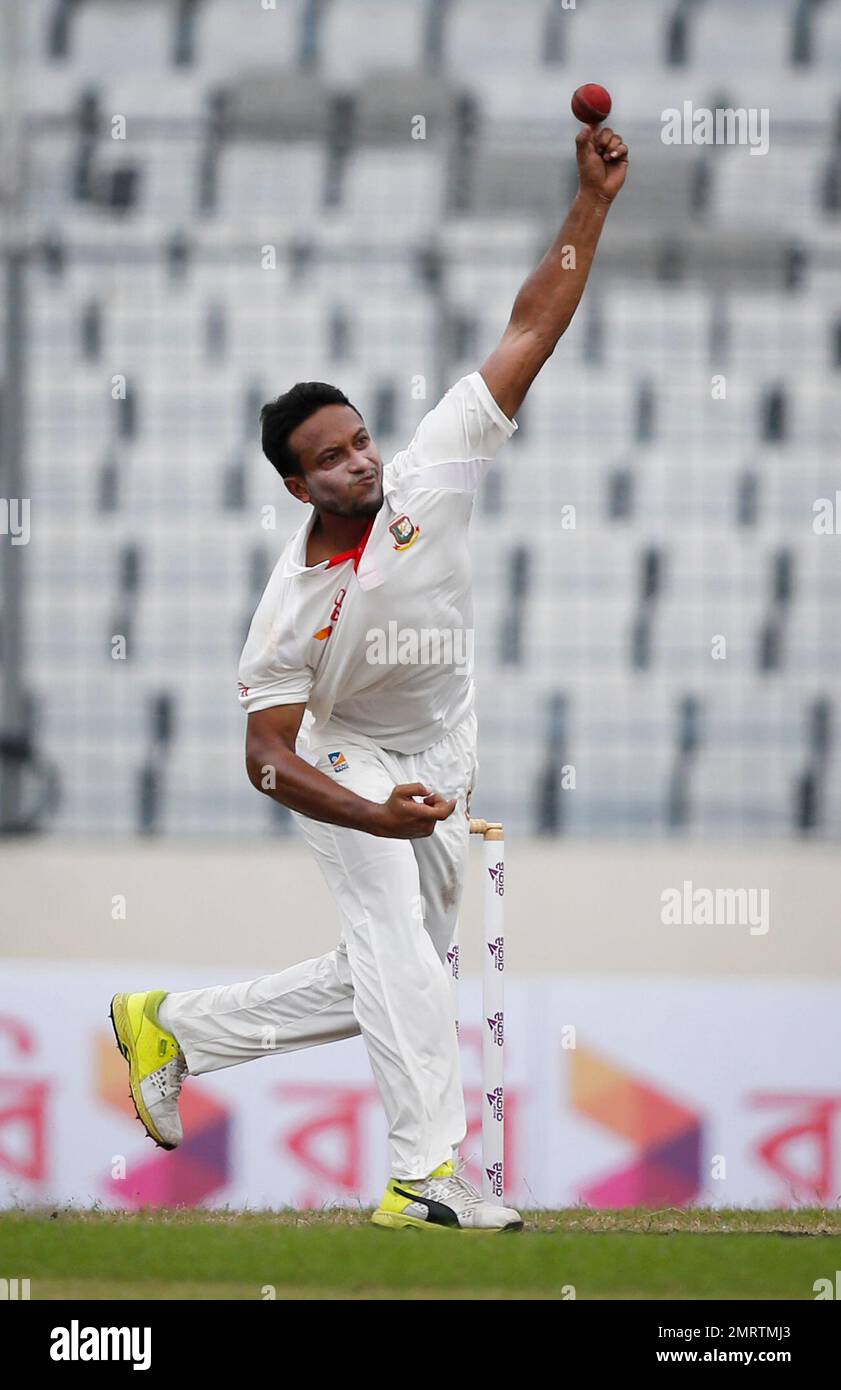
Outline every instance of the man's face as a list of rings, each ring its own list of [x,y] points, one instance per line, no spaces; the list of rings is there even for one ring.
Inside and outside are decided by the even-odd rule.
[[[313,504],[318,511],[345,517],[372,517],[379,511],[383,502],[382,463],[378,452],[362,420],[350,406],[336,404],[322,407],[289,435],[289,445],[298,457],[301,471],[285,480],[288,490],[301,501]]]

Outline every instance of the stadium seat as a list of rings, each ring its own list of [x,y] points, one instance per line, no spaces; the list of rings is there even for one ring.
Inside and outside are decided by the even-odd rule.
[[[74,67],[82,77],[142,69],[150,74],[161,73],[172,66],[175,37],[176,7],[172,0],[147,0],[142,6],[126,0],[82,0],[70,22],[70,50]]]
[[[736,9],[726,0],[707,0],[706,4],[696,7],[690,21],[690,65],[708,73],[736,75],[745,69],[745,55],[750,54],[752,64],[770,73],[784,68],[789,64],[791,53],[793,7],[773,4],[769,5],[762,0],[750,0]]]
[[[816,296],[779,298],[756,292],[748,294],[735,292],[728,299],[726,341],[729,360],[738,371],[755,368],[761,371],[784,372],[793,359],[811,370],[828,370],[831,363],[831,319],[825,302]]]
[[[814,11],[813,26],[813,50],[815,66],[835,79],[841,64],[841,7],[836,2],[817,7]]]
[[[351,155],[345,171],[341,213],[355,225],[357,236],[369,224],[387,223],[408,235],[409,229],[431,231],[437,227],[444,212],[445,173],[437,154],[420,143],[405,150],[358,149]]]
[[[507,213],[516,217],[538,216],[548,220],[553,217],[560,225],[574,189],[574,167],[569,157],[560,158],[548,152],[526,155],[519,151],[486,150],[481,152],[468,171],[468,210],[474,215],[488,215],[498,218]]]
[[[305,226],[318,215],[323,205],[326,182],[326,152],[323,145],[315,142],[300,141],[284,145],[257,145],[250,143],[238,143],[227,146],[220,155],[217,191],[217,207],[220,215],[225,219],[260,220],[267,226]]]
[[[578,368],[573,370],[553,371],[540,378],[529,397],[529,431],[534,442],[554,440],[558,443],[598,438],[602,446],[624,446],[632,436],[634,383],[626,379],[614,383],[610,392],[605,392],[602,372],[597,369]]]
[[[397,7],[389,0],[330,0],[322,19],[318,37],[319,67],[323,74],[332,81],[355,84],[362,78],[367,80],[373,70],[391,66],[411,69],[422,65],[427,7],[425,0],[405,0]]]
[[[566,69],[585,75],[598,75],[598,81],[618,93],[628,72],[641,66],[662,66],[666,48],[666,32],[670,14],[668,7],[643,1],[635,7],[633,24],[627,23],[627,8],[622,0],[601,0],[597,5],[581,5],[562,13],[561,27],[563,31]]]
[[[472,71],[526,70],[538,68],[542,62],[547,14],[546,0],[520,0],[515,9],[505,0],[454,0],[447,23],[446,42],[446,65],[453,76],[462,80]]]
[[[408,72],[390,65],[372,71],[369,79],[354,85],[353,136],[358,145],[375,144],[405,147],[414,143],[427,143],[436,147],[442,156],[450,138],[458,100],[459,85],[440,75],[421,72]],[[419,116],[423,117],[426,126],[422,129],[416,125]]]
[[[232,140],[273,143],[292,141],[326,139],[329,131],[331,91],[311,73],[289,72],[280,82],[274,69],[265,65],[259,65],[260,55],[256,54],[251,66],[241,71],[224,86],[223,125],[225,137]]]
[[[666,366],[676,359],[698,368],[705,365],[709,358],[711,300],[704,290],[682,287],[666,288],[655,297],[630,287],[617,286],[601,301],[603,360],[608,364],[634,369],[642,364],[656,368]]]
[[[193,11],[193,47],[175,65],[175,0],[84,0],[69,13],[67,54],[48,54],[52,0],[24,5],[30,260],[27,270],[28,486],[39,520],[23,603],[38,742],[61,770],[62,794],[49,825],[71,833],[278,834],[289,824],[245,779],[235,666],[250,615],[277,555],[304,515],[259,449],[259,406],[300,379],[334,381],[363,412],[385,460],[405,445],[441,390],[480,366],[503,332],[518,290],[556,235],[573,193],[571,86],[593,77],[613,88],[616,125],[632,142],[632,174],[599,245],[595,273],[578,313],[517,416],[519,430],[481,488],[470,524],[476,607],[482,805],[504,807],[511,832],[642,835],[682,827],[692,836],[797,833],[804,773],[821,770],[819,834],[841,828],[840,762],[815,756],[810,711],[822,698],[838,709],[837,537],[814,532],[814,503],[837,493],[841,264],[831,183],[841,4],[812,6],[812,60],[791,65],[795,7],[789,0],[688,5],[687,65],[665,66],[664,34],[676,6],[604,0],[564,11],[549,0],[452,0],[443,14],[443,64],[427,61],[432,9],[420,0],[279,1],[276,10],[206,0]],[[662,113],[685,102],[772,110],[770,152],[663,145]],[[110,637],[125,628],[130,660],[111,660]],[[564,764],[576,765],[576,792],[559,789]],[[127,140],[110,139],[112,115],[127,117]],[[680,749],[695,708],[699,746]],[[130,398],[111,400],[111,377],[123,375]],[[727,660],[713,661],[710,642],[726,636]],[[426,140],[410,139],[415,116],[426,116]],[[727,400],[712,397],[716,375],[727,379]]]
[[[135,70],[106,76],[95,83],[101,110],[109,118],[113,113],[126,116],[128,137],[133,139],[136,133],[135,124],[146,126],[147,139],[150,111],[158,119],[165,117],[172,118],[176,132],[178,127],[175,123],[191,121],[198,123],[202,121],[206,112],[207,84],[205,79],[193,69],[178,68],[164,73],[138,74]],[[180,131],[182,139],[189,129],[181,126]],[[194,135],[195,127],[191,127],[189,133]],[[162,144],[158,130],[158,142]]]
[[[229,0],[204,0],[198,16],[196,35],[196,66],[210,80],[228,80],[242,70],[249,70],[260,64],[277,72],[295,67],[301,55],[303,40],[302,26],[305,0],[284,0],[274,8],[265,8],[259,4],[238,7],[236,22],[232,24]]]
[[[775,141],[766,156],[752,156],[744,146],[715,151],[716,176],[712,186],[709,215],[713,225],[729,228],[744,228],[760,218],[766,223],[772,219],[779,232],[795,234],[805,232],[820,214],[821,178],[827,166],[828,151],[820,146],[804,149],[798,146],[787,147]]]
[[[688,229],[696,222],[703,207],[702,199],[704,166],[704,152],[667,147],[664,151],[650,152],[634,158],[634,177],[623,190],[623,204],[622,229],[626,232],[632,222],[655,224],[659,230]]]

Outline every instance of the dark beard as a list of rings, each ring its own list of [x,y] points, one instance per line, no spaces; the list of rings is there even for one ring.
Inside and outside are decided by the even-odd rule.
[[[342,508],[332,507],[319,509],[333,515],[348,518],[369,518],[375,516],[381,508],[384,500],[382,487],[380,488],[378,494],[367,500],[361,500],[350,503],[347,507]]]

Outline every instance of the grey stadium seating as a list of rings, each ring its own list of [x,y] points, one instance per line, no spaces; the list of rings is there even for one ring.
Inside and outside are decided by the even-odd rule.
[[[477,368],[504,328],[517,288],[555,234],[575,184],[570,89],[592,78],[614,88],[616,125],[633,141],[632,177],[609,223],[581,310],[519,415],[520,427],[478,500],[472,525],[482,746],[479,803],[520,833],[841,835],[841,764],[834,750],[841,666],[839,536],[815,533],[814,503],[836,497],[841,426],[841,175],[833,123],[841,109],[841,0],[578,1],[511,0],[143,0],[29,0],[23,25],[28,183],[26,478],[39,519],[23,586],[29,731],[63,789],[41,828],[58,831],[221,835],[288,832],[290,819],[253,793],[242,770],[243,719],[236,705],[236,658],[261,585],[301,512],[258,451],[260,403],[300,379],[334,380],[368,416],[385,456],[405,445],[424,412],[457,376]],[[662,112],[685,101],[771,108],[771,149],[663,144]],[[112,139],[114,116],[126,117],[126,139]],[[126,658],[114,660],[113,635],[126,637]]]

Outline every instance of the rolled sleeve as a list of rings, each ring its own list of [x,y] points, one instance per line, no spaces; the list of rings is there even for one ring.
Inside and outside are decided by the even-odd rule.
[[[238,680],[238,695],[240,705],[247,714],[278,706],[290,704],[307,704],[311,689],[311,681],[297,680],[280,681],[264,685],[250,686]]]
[[[240,704],[247,714],[276,706],[290,704],[306,704],[310,697],[313,681],[312,672],[304,661],[292,634],[264,627],[258,609],[241,656],[238,673],[238,696]]]

